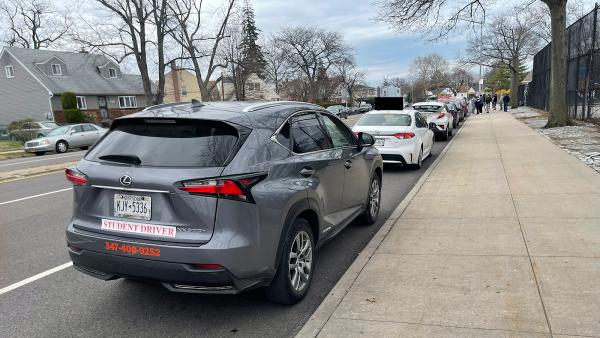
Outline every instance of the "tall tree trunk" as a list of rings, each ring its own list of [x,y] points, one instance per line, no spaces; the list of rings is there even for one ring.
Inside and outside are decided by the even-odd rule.
[[[518,108],[518,94],[519,80],[518,82],[519,74],[519,64],[518,59],[512,61],[509,68],[510,72],[510,92],[511,90],[510,96],[511,100],[510,102],[511,108]]]
[[[567,76],[566,61],[567,51],[566,28],[566,8],[567,0],[542,0],[549,8],[551,16],[551,32],[552,36],[551,51],[550,97],[549,116],[546,128],[558,127],[569,124],[569,118],[567,106]]]

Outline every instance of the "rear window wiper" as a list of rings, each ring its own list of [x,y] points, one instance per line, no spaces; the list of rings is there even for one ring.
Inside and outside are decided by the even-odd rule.
[[[131,164],[135,165],[139,165],[141,164],[141,160],[138,156],[129,154],[115,154],[113,155],[104,155],[99,157],[100,160],[110,161],[113,162]]]

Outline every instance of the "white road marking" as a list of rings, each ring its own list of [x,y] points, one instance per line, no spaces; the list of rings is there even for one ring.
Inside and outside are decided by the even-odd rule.
[[[62,270],[72,266],[74,264],[71,262],[69,262],[53,268],[40,273],[26,279],[10,285],[1,289],[0,290],[0,295],[11,291],[42,278]]]
[[[58,159],[70,157],[81,156],[81,154],[77,153],[73,154],[72,154],[60,156],[54,156],[46,158],[33,160],[26,161],[16,162],[5,164],[0,164],[0,167],[12,166],[15,165],[31,163],[35,162],[46,161],[50,161],[56,159]]]
[[[72,188],[67,188],[49,192],[35,195],[30,196],[17,199],[3,202],[0,202],[0,205],[10,204],[12,203],[30,199],[34,198],[48,195],[62,192],[71,190],[74,188],[70,187]]]

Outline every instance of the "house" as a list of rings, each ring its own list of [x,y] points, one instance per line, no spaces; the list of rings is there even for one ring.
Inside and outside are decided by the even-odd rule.
[[[381,97],[402,97],[400,88],[397,87],[392,85],[390,85],[386,86],[378,87],[378,96]]]
[[[369,98],[375,97],[377,93],[377,89],[376,88],[361,84],[356,84],[353,89],[353,98],[354,102],[358,102],[363,101]],[[354,105],[353,102],[348,102],[349,95],[346,86],[341,82],[336,88],[333,93],[330,100],[333,103],[342,104],[352,106]]]
[[[76,93],[78,106],[82,111],[95,114],[98,120],[112,119],[141,110],[148,105],[150,100],[144,93],[141,76],[124,74],[117,64],[103,55],[82,52],[78,53],[5,47],[0,55],[0,69],[4,70],[3,75],[0,71],[0,127],[8,125],[12,121],[27,118],[38,120],[54,120],[59,123],[64,121],[63,109],[60,98],[62,93],[71,92]]]
[[[169,72],[165,74],[165,94],[163,100],[166,103],[188,101],[194,99],[201,100],[201,94],[195,74],[189,70],[177,68],[173,63]],[[273,88],[262,79],[255,74],[251,74],[246,81],[245,86],[246,101],[268,101],[279,100],[279,95],[276,94]],[[210,101],[233,101],[237,100],[234,83],[231,77],[222,75],[214,81],[209,81],[209,87],[212,87]]]

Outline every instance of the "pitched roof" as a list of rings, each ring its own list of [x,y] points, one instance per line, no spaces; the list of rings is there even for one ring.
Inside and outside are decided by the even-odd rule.
[[[116,94],[144,95],[142,80],[140,75],[135,75],[123,74],[118,78],[105,78],[97,72],[97,68],[105,65],[112,61],[105,56],[97,54],[64,52],[45,50],[40,50],[8,47],[4,49],[16,58],[40,81],[54,94],[60,94],[66,92],[73,92],[77,94],[105,95]],[[36,66],[36,63],[44,63],[53,57],[57,57],[66,64],[68,76],[55,76],[49,77]]]

